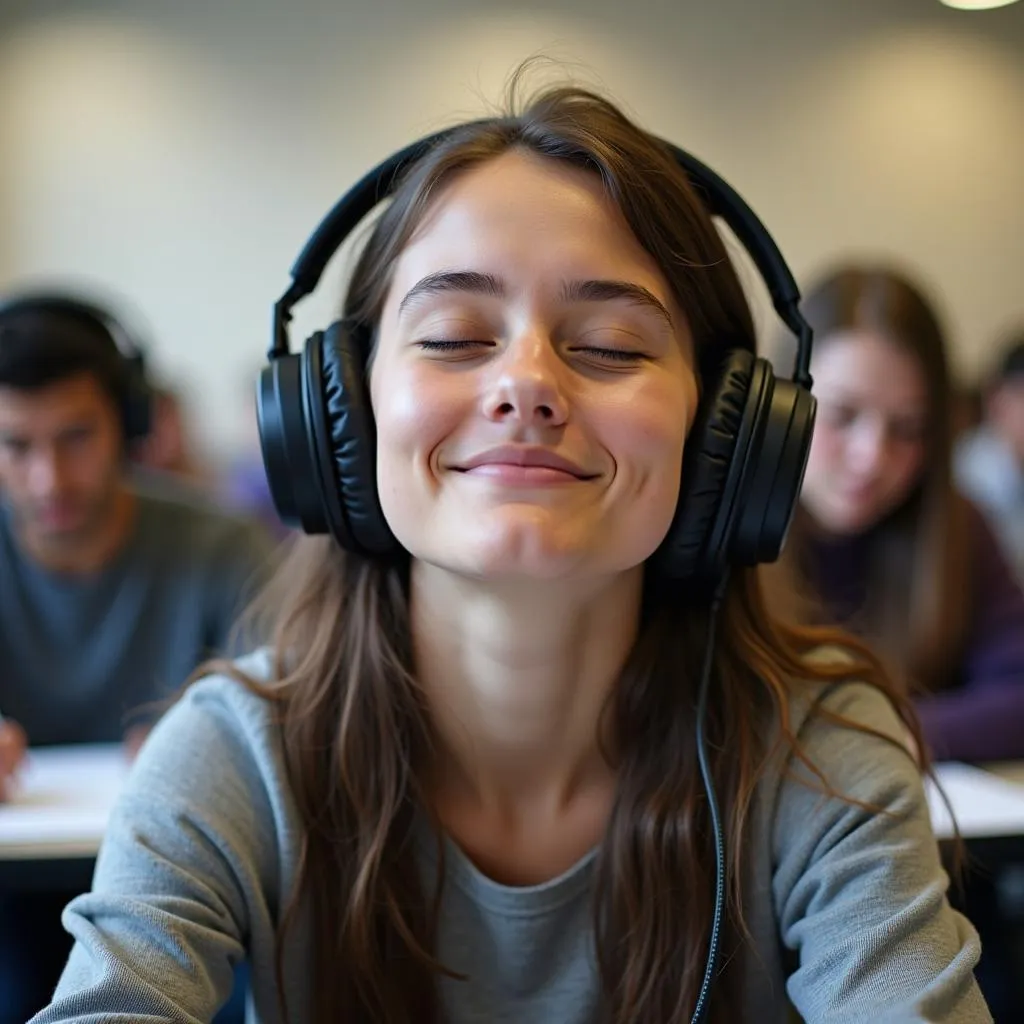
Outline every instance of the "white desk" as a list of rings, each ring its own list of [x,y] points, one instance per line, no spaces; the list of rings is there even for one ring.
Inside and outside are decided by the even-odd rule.
[[[943,790],[949,799],[962,837],[967,840],[1007,837],[1024,837],[1024,784],[988,770],[959,763],[944,763],[936,766],[936,774]],[[939,839],[951,838],[953,834],[952,823],[944,803],[930,782],[927,789],[933,825]]]
[[[97,853],[111,810],[130,768],[121,744],[42,748],[30,750],[11,799],[0,806],[0,860],[35,860],[92,857]]]
[[[120,745],[37,749],[31,752],[12,801],[0,805],[0,860],[38,861],[93,857],[98,850],[109,815],[129,769]],[[1003,775],[961,764],[949,763],[938,766],[937,775],[951,802],[964,839],[1024,837],[1024,765],[1015,780],[1012,772],[1001,765]],[[938,838],[952,837],[950,817],[933,786],[928,785],[928,798]]]

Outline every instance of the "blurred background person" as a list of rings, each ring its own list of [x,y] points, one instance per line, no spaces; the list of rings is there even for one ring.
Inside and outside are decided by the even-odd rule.
[[[955,469],[958,484],[987,514],[1013,563],[1019,579],[1024,580],[1024,329],[1006,342],[997,364],[982,388],[982,421],[973,430],[965,432],[956,448]]]
[[[151,422],[148,434],[133,444],[129,453],[131,461],[146,473],[163,474],[203,489],[211,485],[210,472],[199,457],[189,428],[186,404],[181,389],[165,383],[151,387]]]
[[[951,475],[952,393],[944,335],[936,313],[918,285],[892,268],[850,265],[836,270],[807,289],[803,308],[816,333],[812,371],[819,409],[803,490],[786,556],[823,608],[822,614],[867,636],[917,694],[925,734],[936,758],[977,761],[1024,757],[1024,598],[998,543],[979,511],[955,490]]]
[[[0,702],[6,734],[21,729],[30,745],[125,741],[134,746],[153,711],[148,705],[170,695],[207,654],[228,649],[229,634],[241,607],[270,564],[272,547],[258,527],[201,504],[148,493],[132,484],[127,450],[148,433],[152,409],[140,362],[106,311],[61,294],[15,297],[0,308]],[[0,919],[0,1023],[20,1024],[47,1002],[69,949],[59,918],[69,892],[3,896]],[[4,769],[16,770],[16,758],[8,757]]]
[[[812,370],[818,413],[802,494],[780,570],[800,585],[809,600],[804,612],[821,621],[838,621],[869,639],[914,692],[926,739],[936,759],[979,761],[1024,757],[1024,597],[997,541],[978,509],[954,489],[952,468],[953,398],[945,337],[935,309],[918,284],[891,267],[848,265],[835,270],[806,289],[803,309],[816,334]],[[997,1021],[1024,1019],[1024,1002],[1016,953],[1020,930],[1001,909],[998,886],[990,879],[972,876],[964,897],[965,910],[982,934],[982,958],[976,974]]]

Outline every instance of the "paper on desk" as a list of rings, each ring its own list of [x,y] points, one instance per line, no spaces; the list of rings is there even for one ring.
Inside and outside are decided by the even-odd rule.
[[[936,765],[936,774],[943,789],[951,802],[961,834],[965,839],[1015,835],[1024,835],[1024,786],[999,777],[983,769],[960,763],[949,762]],[[934,830],[940,838],[952,838],[953,830],[949,814],[933,784],[929,781],[927,785],[928,798]]]
[[[129,766],[120,743],[31,749],[19,773],[18,782],[9,800],[0,805],[0,858],[62,856],[89,856],[97,852],[110,812],[127,776]]]

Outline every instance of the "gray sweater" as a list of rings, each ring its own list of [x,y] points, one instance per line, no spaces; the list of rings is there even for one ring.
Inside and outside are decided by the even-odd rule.
[[[72,901],[63,920],[77,942],[52,1003],[33,1024],[209,1021],[230,992],[233,964],[247,956],[253,969],[249,1024],[281,1024],[274,970],[275,924],[293,883],[301,827],[285,775],[280,739],[267,704],[227,678],[201,680],[164,718],[146,744],[115,813],[98,861],[93,891]],[[792,722],[807,753],[840,792],[885,809],[884,815],[823,795],[792,762],[775,764],[758,791],[750,832],[744,905],[752,939],[739,974],[746,1020],[763,1024],[786,1021],[789,999],[807,1022],[985,1022],[991,1019],[971,973],[980,953],[977,935],[966,920],[951,910],[921,781],[907,753],[889,742],[808,715],[809,698],[792,700]],[[446,1021],[539,1024],[590,1024],[597,1019],[598,996],[589,909],[594,853],[551,882],[526,888],[506,887],[487,879],[450,843],[438,952],[443,962],[469,979],[440,982]],[[888,700],[867,685],[845,684],[818,693],[825,706],[896,738],[901,728]],[[308,913],[302,913],[284,958],[284,984],[293,1022],[307,1021],[310,994]],[[265,676],[269,660],[260,653],[242,663],[249,673]],[[423,843],[422,866],[429,871],[429,843]]]
[[[138,493],[137,517],[128,540],[111,562],[94,573],[74,574],[51,571],[37,564],[20,549],[12,529],[9,510],[0,503],[0,712],[21,723],[33,745],[120,741],[129,725],[154,717],[150,702],[167,701],[205,657],[228,650],[232,625],[271,563],[273,546],[260,528],[190,497],[186,491],[165,484],[159,494],[153,487]]]

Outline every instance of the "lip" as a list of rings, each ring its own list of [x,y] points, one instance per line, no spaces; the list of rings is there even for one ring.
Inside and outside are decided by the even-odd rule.
[[[72,504],[55,504],[40,507],[36,513],[37,520],[46,527],[52,529],[61,529],[76,525],[80,516],[78,508]]]
[[[500,467],[523,471],[532,470],[551,471],[567,475],[582,481],[593,480],[599,474],[589,473],[573,461],[547,448],[536,446],[510,446],[506,445],[486,450],[461,463],[456,464],[450,467],[459,472],[471,472],[475,470],[487,470],[500,472]]]

